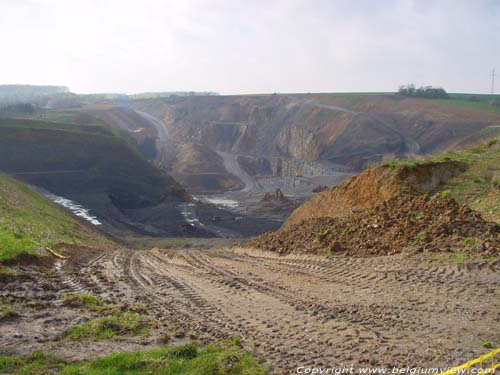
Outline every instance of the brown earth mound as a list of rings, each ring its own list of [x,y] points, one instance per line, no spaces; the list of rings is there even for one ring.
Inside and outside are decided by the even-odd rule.
[[[398,196],[406,190],[412,190],[421,193],[429,192],[459,173],[465,168],[462,164],[452,161],[442,161],[421,165],[394,167],[385,165],[370,169],[356,175],[337,186],[319,193],[314,196],[295,210],[285,222],[283,227],[288,227],[306,220],[323,217],[343,217],[351,215],[354,211],[368,209],[389,199]]]
[[[492,255],[498,254],[500,247],[500,228],[497,224],[484,221],[479,213],[459,204],[451,198],[437,195],[431,197],[427,195],[416,196],[397,195],[367,210],[355,212],[348,216],[334,218],[330,217],[322,217],[306,220],[260,236],[250,242],[252,246],[285,254],[293,253],[340,254],[352,256],[381,255],[395,254],[400,252],[447,251],[455,250]]]

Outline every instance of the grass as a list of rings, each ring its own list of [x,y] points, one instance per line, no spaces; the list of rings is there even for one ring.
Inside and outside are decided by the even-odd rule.
[[[481,346],[482,344],[482,347],[489,349],[493,347],[493,343],[489,340],[483,340]]]
[[[64,306],[75,308],[81,308],[87,310],[100,312],[112,309],[116,306],[108,304],[92,295],[88,293],[71,293],[64,295],[62,302]]]
[[[410,168],[414,168],[424,164],[425,163],[414,160],[396,160],[385,164],[385,166],[389,167],[394,169],[404,167]]]
[[[420,230],[416,235],[414,241],[416,243],[421,242],[427,235],[427,231],[425,230]]]
[[[462,264],[470,262],[473,258],[473,257],[471,254],[463,252],[455,252],[452,257],[451,262],[455,264]]]
[[[42,243],[37,241],[31,237],[26,237],[22,234],[16,233],[14,234],[1,229],[0,230],[0,261],[9,260],[15,258],[24,253],[28,254],[35,255],[34,249],[38,246],[42,246]]]
[[[456,251],[451,253],[446,253],[436,254],[431,258],[436,262],[444,264],[463,264],[479,262],[480,263],[492,263],[500,260],[500,256],[486,256],[479,254],[473,254],[460,251]]]
[[[330,233],[330,230],[326,230],[325,232],[321,233],[316,233],[314,240],[314,243],[319,244],[321,244],[326,238]]]
[[[468,237],[463,240],[463,244],[466,246],[471,246],[475,245],[476,241],[474,238]]]
[[[494,177],[493,175],[492,182],[493,186],[498,187],[500,187],[500,175],[495,175]]]
[[[116,312],[110,315],[90,320],[84,323],[73,326],[63,333],[63,336],[73,341],[80,341],[85,339],[102,340],[107,340],[112,339],[118,336],[125,336],[148,335],[155,322],[150,318],[134,312]]]
[[[98,242],[106,242],[103,238],[84,227],[75,219],[56,205],[18,181],[0,173],[0,262],[13,259],[23,254],[37,255],[36,248],[48,246],[55,249],[60,242],[79,245],[90,244]]]
[[[457,201],[481,212],[484,218],[493,221],[500,222],[500,194],[494,190],[498,188],[497,178],[500,174],[500,139],[497,138],[490,141],[470,150],[437,156],[436,158],[440,160],[450,160],[463,162],[467,167],[465,171],[451,179],[439,188],[442,193],[447,192]]]
[[[0,322],[16,317],[18,313],[19,306],[13,305],[6,302],[1,299],[0,300]]]
[[[440,193],[442,197],[451,197],[460,203],[480,212],[486,220],[500,222],[500,194],[498,190],[500,186],[500,138],[495,138],[479,146],[468,150],[428,157],[420,160],[407,160],[395,161],[385,164],[394,173],[403,168],[412,169],[437,167],[446,171],[448,164],[450,168],[458,167],[458,172],[430,193]],[[402,188],[405,188],[404,181],[402,181]]]
[[[141,375],[145,374],[152,375],[265,375],[269,372],[250,354],[242,350],[236,338],[209,345],[200,348],[195,343],[176,347],[169,347],[148,351],[115,354],[89,361],[71,362],[38,353],[28,356],[0,356],[0,372],[5,372],[16,375],[37,374],[80,375]]]

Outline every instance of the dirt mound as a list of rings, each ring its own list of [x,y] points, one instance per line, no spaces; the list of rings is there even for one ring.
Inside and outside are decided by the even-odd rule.
[[[455,250],[493,255],[498,253],[500,248],[500,226],[484,221],[479,213],[457,203],[451,198],[436,195],[431,197],[427,195],[416,196],[398,195],[382,202],[372,208],[356,212],[344,217],[322,217],[306,220],[297,224],[289,225],[273,233],[267,233],[251,241],[252,246],[281,253],[301,253],[332,254],[339,253],[352,256],[386,255],[404,252],[443,251]]]
[[[290,200],[286,197],[285,196],[279,188],[274,191],[275,192],[271,192],[265,193],[265,194],[261,201],[262,204],[270,204],[277,203],[286,204],[290,202]]]
[[[439,161],[441,162],[426,163],[421,165],[417,163],[404,165],[404,162],[393,165],[385,165],[367,170],[345,181],[340,185],[324,191],[317,194],[294,211],[283,225],[288,227],[309,219],[323,217],[343,217],[351,215],[355,211],[368,209],[388,199],[395,197],[408,190],[413,190],[420,193],[430,192],[438,186],[462,171],[465,167],[456,161]]]

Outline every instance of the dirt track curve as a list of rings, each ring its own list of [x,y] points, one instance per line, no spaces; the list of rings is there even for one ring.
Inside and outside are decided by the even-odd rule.
[[[500,273],[498,264],[468,265],[433,265],[419,258],[406,258],[401,255],[388,257],[327,259],[319,257],[293,255],[277,257],[272,254],[246,249],[194,250],[115,251],[66,261],[59,266],[66,290],[89,291],[109,298],[146,304],[163,324],[197,332],[200,338],[209,340],[232,336],[241,336],[244,347],[267,359],[274,373],[294,373],[296,366],[338,366],[342,364],[358,366],[441,366],[457,364],[485,352],[481,345],[482,340],[500,341]]]

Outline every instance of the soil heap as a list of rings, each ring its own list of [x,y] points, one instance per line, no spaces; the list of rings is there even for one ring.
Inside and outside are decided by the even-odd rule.
[[[500,226],[483,220],[480,214],[458,203],[451,198],[437,194],[433,196],[427,195],[400,195],[392,197],[369,209],[356,211],[347,216],[337,217],[321,217],[305,220],[299,223],[285,226],[278,231],[264,234],[252,240],[250,244],[256,247],[285,254],[290,253],[340,254],[352,256],[387,255],[405,252],[427,252],[456,250],[491,255],[498,255],[500,247]]]

